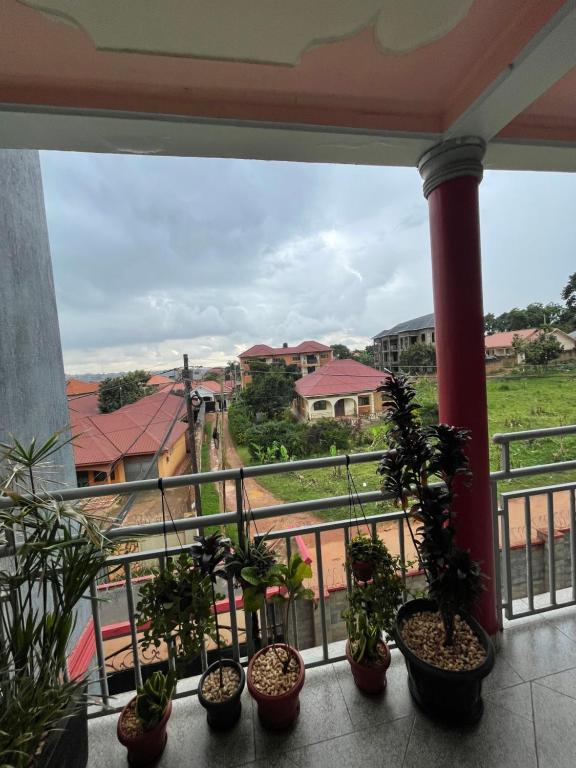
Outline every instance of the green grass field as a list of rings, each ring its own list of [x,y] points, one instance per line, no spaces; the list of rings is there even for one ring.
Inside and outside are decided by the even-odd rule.
[[[490,434],[542,428],[552,426],[576,424],[576,372],[525,377],[505,377],[488,379],[489,427]],[[263,477],[258,480],[266,488],[283,501],[296,501],[349,493],[345,469],[338,475],[333,468]],[[511,451],[512,467],[529,466],[576,458],[576,438],[547,439],[530,442],[513,443]],[[505,491],[551,484],[576,479],[576,473],[550,474],[501,483],[500,490]],[[353,466],[351,470],[359,492],[378,489],[381,481],[373,464]],[[435,381],[421,380],[416,383],[419,402],[424,405],[436,402],[437,392]],[[386,448],[382,427],[370,428],[374,444],[355,451]],[[346,507],[318,513],[319,518],[331,520],[347,517]],[[500,467],[499,447],[491,443],[490,450],[491,469],[496,470]],[[247,448],[239,446],[241,459],[247,464],[251,462]],[[365,510],[368,515],[382,510],[382,506],[371,505]]]

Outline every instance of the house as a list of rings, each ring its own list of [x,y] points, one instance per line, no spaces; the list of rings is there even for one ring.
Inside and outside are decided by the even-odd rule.
[[[537,328],[532,328],[505,332],[496,333],[485,337],[485,349],[487,358],[508,358],[516,356],[516,362],[521,362],[522,354],[517,354],[513,346],[514,339],[517,337],[527,342],[531,342],[535,340],[542,331]],[[553,329],[552,332],[559,342],[564,351],[570,351],[576,349],[576,340],[566,333],[558,329]]]
[[[299,379],[295,385],[297,395],[296,406],[299,413],[304,419],[311,420],[327,417],[350,417],[367,416],[382,412],[382,394],[377,391],[386,377],[382,372],[352,359],[339,359],[328,362],[318,370]]]
[[[66,381],[66,394],[68,397],[81,395],[98,393],[100,384],[99,382],[91,382],[73,378],[71,378]]]
[[[108,414],[86,413],[79,405],[83,398],[69,400],[69,410],[72,434],[76,435],[73,446],[78,486],[135,480],[143,478],[165,477],[176,474],[187,453],[186,433],[187,425],[181,421],[185,414],[184,399],[166,390],[162,390]]]
[[[147,381],[147,386],[154,386],[157,390],[161,389],[166,386],[174,384],[174,380],[164,375],[160,374],[153,374]]]
[[[202,393],[206,392],[209,400],[220,404],[220,409],[224,408],[225,410],[231,399],[234,391],[234,384],[230,381],[224,381],[204,380],[194,386],[204,400],[207,396]]]
[[[434,312],[398,324],[389,330],[385,330],[373,337],[375,366],[380,370],[398,371],[400,354],[414,344],[421,343],[435,345],[435,323]]]
[[[302,342],[296,346],[290,346],[285,342],[280,348],[273,348],[264,344],[255,345],[239,355],[241,370],[241,383],[243,388],[253,380],[250,371],[251,363],[262,362],[270,365],[283,362],[287,365],[294,365],[303,374],[313,374],[317,368],[326,364],[333,360],[333,352],[330,347],[312,340]]]

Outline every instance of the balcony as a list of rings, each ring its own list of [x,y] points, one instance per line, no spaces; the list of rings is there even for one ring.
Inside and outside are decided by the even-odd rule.
[[[164,479],[164,488],[226,480],[236,485],[237,510],[204,518],[187,517],[168,522],[167,530],[172,539],[163,547],[124,552],[108,562],[122,571],[114,583],[103,576],[91,584],[92,621],[85,627],[83,654],[97,701],[90,709],[90,768],[124,763],[125,753],[114,737],[118,711],[133,695],[145,663],[166,667],[172,663],[170,650],[151,660],[143,658],[138,647],[139,632],[134,609],[140,585],[147,577],[136,572],[139,562],[157,561],[186,547],[186,536],[210,526],[241,525],[248,515],[281,544],[287,554],[297,548],[311,563],[318,610],[299,611],[293,628],[307,667],[300,720],[289,734],[270,734],[260,726],[249,694],[244,691],[242,720],[227,736],[210,733],[196,696],[197,676],[181,679],[169,728],[169,746],[159,766],[198,765],[351,765],[377,761],[384,765],[421,765],[423,756],[431,766],[462,765],[495,766],[568,765],[576,745],[576,735],[570,725],[576,716],[576,537],[576,483],[571,480],[552,485],[505,490],[505,482],[574,471],[576,460],[531,467],[511,467],[512,443],[576,433],[576,426],[497,435],[493,440],[500,446],[502,470],[492,473],[492,523],[499,555],[495,586],[503,627],[495,669],[485,682],[485,715],[475,730],[446,731],[419,714],[408,695],[403,658],[394,650],[387,692],[379,699],[366,698],[355,689],[344,654],[344,633],[340,614],[347,587],[343,561],[351,530],[359,525],[378,532],[405,563],[413,557],[400,511],[382,511],[367,518],[345,515],[351,499],[347,495],[251,509],[246,504],[242,486],[243,478],[330,467],[378,462],[381,451],[227,470]],[[252,648],[251,633],[246,630],[240,596],[231,580],[223,585],[228,596],[219,608],[228,615],[230,654],[245,664]],[[155,479],[132,483],[61,491],[63,499],[85,499],[113,493],[154,491],[162,493]],[[340,520],[299,525],[298,513],[342,508]],[[164,534],[164,523],[111,529],[108,536]],[[386,495],[377,490],[355,494],[354,505],[386,501]],[[260,618],[263,637],[270,639],[274,615],[262,610]],[[538,530],[539,538],[517,535],[522,523],[528,531]],[[417,585],[420,574],[410,571],[405,578]],[[207,653],[203,655],[198,673],[207,666]]]
[[[158,768],[177,768],[190,765],[212,768],[243,765],[247,768],[309,766],[330,766],[334,768],[371,765],[409,768],[463,766],[499,768],[549,766],[572,768],[576,751],[576,693],[576,610],[573,606],[542,617],[531,617],[505,626],[495,668],[484,684],[485,713],[479,725],[473,729],[449,731],[434,724],[416,710],[407,691],[405,663],[398,651],[393,651],[387,689],[381,697],[366,697],[356,690],[346,660],[308,669],[301,696],[301,715],[292,731],[282,734],[267,732],[260,726],[249,693],[243,692],[243,712],[240,722],[229,734],[215,734],[207,728],[204,712],[195,697],[176,700],[170,722],[168,745]],[[90,768],[107,768],[125,763],[125,751],[114,737],[117,715],[109,715],[90,722]],[[330,650],[341,654],[341,647]]]

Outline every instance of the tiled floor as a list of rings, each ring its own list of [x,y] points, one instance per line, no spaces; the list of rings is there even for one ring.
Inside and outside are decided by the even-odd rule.
[[[485,713],[480,723],[472,729],[450,731],[432,723],[415,709],[407,690],[404,662],[400,654],[394,650],[386,694],[378,698],[365,697],[355,689],[346,661],[308,670],[301,698],[301,714],[297,724],[289,733],[275,734],[262,730],[247,690],[243,695],[243,715],[237,726],[226,735],[210,733],[202,709],[194,696],[176,701],[170,722],[168,745],[158,768],[218,768],[222,766],[289,768],[302,767],[354,768],[358,766],[438,768],[448,766],[468,767],[573,768],[576,763],[576,608],[568,608],[512,623],[504,632],[494,671],[484,685]],[[125,751],[115,738],[116,715],[90,721],[90,768],[108,768],[125,764]]]

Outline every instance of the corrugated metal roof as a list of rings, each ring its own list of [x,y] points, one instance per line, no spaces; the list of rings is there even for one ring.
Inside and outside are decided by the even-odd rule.
[[[287,354],[301,354],[325,351],[330,351],[330,347],[313,340],[302,341],[298,346],[273,348],[264,344],[256,345],[250,348],[239,355],[239,358],[250,357],[256,357]]]
[[[396,335],[403,332],[418,331],[435,327],[435,322],[434,313],[430,313],[398,324],[389,330],[381,332],[372,338],[383,338],[389,336]]]
[[[381,385],[386,378],[386,374],[352,359],[333,360],[322,366],[316,372],[304,376],[296,382],[295,387],[298,394],[303,397],[318,397],[331,395],[352,394],[374,391]]]
[[[497,333],[485,337],[485,345],[486,349],[501,348],[511,347],[515,336],[526,339],[538,332],[538,329],[532,328],[530,329],[522,329],[514,331]]]
[[[74,434],[83,433],[75,442],[74,451],[76,465],[98,464],[116,461],[124,455],[154,454],[158,449],[178,411],[184,414],[184,399],[171,394],[169,390],[163,390],[109,414],[100,414],[82,417],[78,411],[69,410]],[[166,451],[186,432],[187,425],[177,420],[165,445]]]
[[[99,382],[90,382],[71,378],[66,383],[66,395],[71,396],[82,394],[97,393],[99,389]]]

